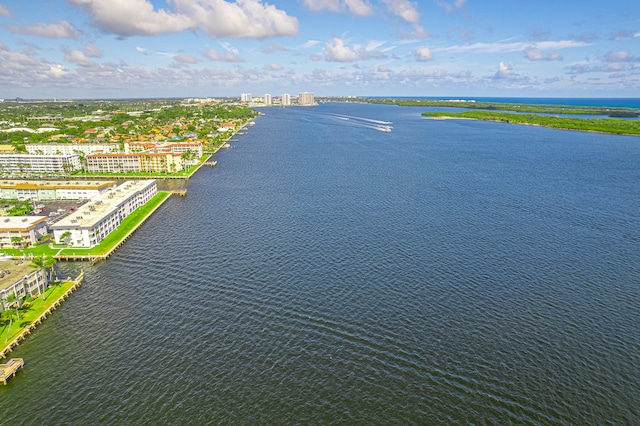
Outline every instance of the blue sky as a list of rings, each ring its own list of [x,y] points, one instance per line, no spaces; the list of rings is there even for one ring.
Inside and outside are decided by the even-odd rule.
[[[81,98],[237,96],[248,91],[253,96],[311,91],[317,95],[398,96],[640,97],[640,2],[636,0],[597,1],[591,0],[418,0],[288,0],[282,1],[234,0],[0,0],[0,98]]]

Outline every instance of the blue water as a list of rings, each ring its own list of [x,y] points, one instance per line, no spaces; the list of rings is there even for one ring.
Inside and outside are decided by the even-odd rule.
[[[172,197],[110,259],[92,266],[72,262],[61,266],[71,276],[82,267],[86,272],[85,284],[12,354],[26,359],[28,366],[0,390],[0,424],[640,424],[640,320],[640,138],[574,132],[478,121],[422,121],[419,109],[378,105],[326,104],[312,108],[269,108],[231,148],[216,155],[218,166],[201,169],[189,183],[187,197]],[[385,125],[394,126],[391,132],[375,130]]]

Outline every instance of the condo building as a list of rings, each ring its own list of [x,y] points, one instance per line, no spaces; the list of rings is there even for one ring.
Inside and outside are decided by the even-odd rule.
[[[314,94],[311,92],[300,92],[298,98],[298,104],[301,105],[307,106],[311,105],[315,105]]]
[[[286,106],[291,105],[291,98],[290,94],[283,94],[281,97],[281,105]]]
[[[43,236],[47,234],[47,226],[46,222],[49,217],[43,216],[0,216],[0,247],[5,248],[14,248],[18,247],[23,248],[34,244]]]
[[[95,153],[86,156],[87,168],[87,172],[102,173],[141,172],[150,172],[171,173],[184,170],[184,160],[181,154],[173,153],[160,153],[143,152],[139,153]]]
[[[49,227],[54,232],[54,239],[56,243],[85,247],[92,247],[99,243],[110,233],[118,227],[123,220],[136,209],[146,203],[157,194],[156,180],[140,180],[138,181],[128,181],[99,195],[70,215]]]
[[[47,155],[15,154],[0,154],[0,171],[4,173],[20,173],[24,172],[35,173],[66,173],[82,169],[79,154]]]
[[[91,143],[34,143],[32,144],[26,144],[25,146],[28,153],[34,155],[63,155],[80,154],[87,155],[96,152],[111,153],[120,151],[120,144],[116,143],[93,144]]]
[[[0,312],[14,307],[16,304],[20,305],[20,302],[27,294],[34,297],[42,294],[48,285],[48,279],[47,275],[43,269],[34,269],[30,262],[17,261],[18,263],[11,260],[0,261]],[[9,296],[13,295],[13,299]]]
[[[49,201],[56,200],[66,200],[89,199],[105,191],[109,188],[116,185],[116,181],[42,181],[20,180],[2,180],[0,183],[0,198],[4,199],[15,200]]]
[[[264,104],[267,105],[271,105],[273,104],[272,95],[270,94],[265,94],[264,97]]]

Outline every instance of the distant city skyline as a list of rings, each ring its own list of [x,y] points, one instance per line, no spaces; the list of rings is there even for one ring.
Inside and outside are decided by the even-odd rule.
[[[513,2],[490,0],[283,0],[272,1],[176,0],[32,0],[28,1],[0,0],[0,98],[50,99],[156,97],[236,97],[244,91],[257,94],[314,92],[316,96],[395,96],[640,97],[640,3],[634,0],[607,2],[588,0]]]

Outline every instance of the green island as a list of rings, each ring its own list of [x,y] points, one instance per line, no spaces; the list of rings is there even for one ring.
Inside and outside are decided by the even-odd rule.
[[[422,112],[423,117],[444,118],[469,119],[498,122],[520,124],[541,126],[558,129],[580,131],[595,132],[624,135],[640,135],[640,120],[625,120],[610,118],[602,118],[592,119],[568,117],[550,116],[537,115],[533,114],[516,114],[491,111],[466,111],[457,113],[449,112]]]
[[[479,110],[510,111],[524,113],[555,114],[590,115],[603,115],[613,117],[639,117],[640,111],[631,108],[609,107],[577,106],[542,104],[525,104],[498,102],[479,102],[468,100],[443,100],[421,99],[399,98],[358,98],[358,102],[362,102],[374,104],[381,104],[405,106],[432,107],[459,108]]]

